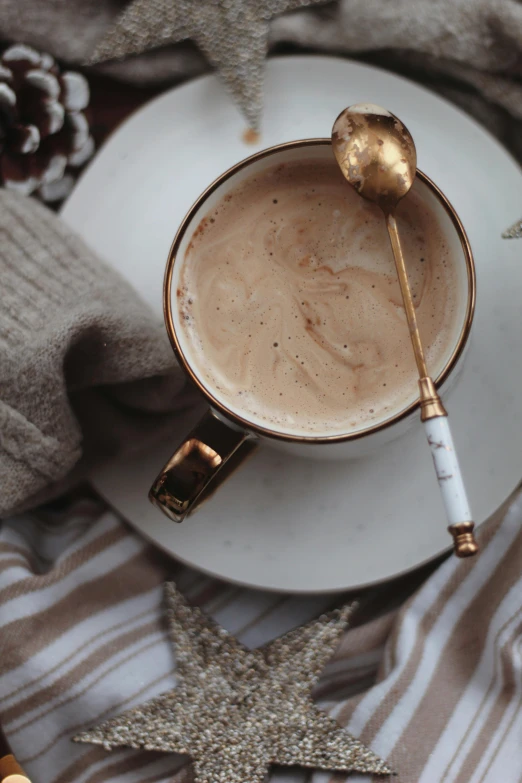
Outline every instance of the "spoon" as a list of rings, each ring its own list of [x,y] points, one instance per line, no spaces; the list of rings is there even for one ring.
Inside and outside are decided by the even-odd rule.
[[[446,412],[433,381],[428,372],[394,212],[398,203],[412,187],[416,172],[416,150],[412,136],[400,120],[388,111],[371,103],[360,103],[348,107],[337,117],[332,130],[332,146],[337,161],[345,178],[362,197],[377,204],[384,214],[395,261],[404,307],[419,376],[421,417],[431,450],[438,481],[457,557],[473,556],[479,550],[473,534],[474,526]]]

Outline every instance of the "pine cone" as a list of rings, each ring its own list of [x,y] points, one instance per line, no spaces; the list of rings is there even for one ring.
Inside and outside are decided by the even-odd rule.
[[[88,121],[83,111],[89,103],[89,86],[83,75],[71,71],[62,73],[52,57],[41,53],[23,44],[15,44],[6,49],[0,57],[0,182],[6,187],[27,195],[33,193],[45,201],[63,200],[71,189],[78,169],[90,158],[94,151],[94,142],[90,134]]]

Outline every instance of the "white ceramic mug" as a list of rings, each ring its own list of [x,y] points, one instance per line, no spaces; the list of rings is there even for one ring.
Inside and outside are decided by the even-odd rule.
[[[190,350],[181,322],[176,293],[183,260],[192,237],[201,220],[229,191],[234,189],[245,179],[274,165],[294,161],[333,160],[330,139],[311,139],[290,142],[259,152],[235,165],[215,180],[190,209],[177,232],[168,257],[164,286],[164,308],[167,331],[178,360],[190,379],[207,399],[210,409],[203,419],[176,450],[155,481],[149,496],[152,502],[171,518],[180,522],[201,503],[241,462],[256,445],[266,443],[295,455],[329,459],[358,457],[366,454],[388,441],[400,436],[419,415],[418,391],[413,387],[410,399],[404,400],[404,406],[386,419],[342,433],[321,437],[314,433],[308,435],[295,435],[279,432],[220,399],[218,392],[200,379],[191,361]],[[465,231],[454,209],[442,193],[426,175],[418,171],[413,187],[429,205],[443,231],[456,265],[459,288],[465,292],[447,353],[438,366],[429,368],[442,394],[455,377],[469,337],[475,307],[475,274],[472,254]]]

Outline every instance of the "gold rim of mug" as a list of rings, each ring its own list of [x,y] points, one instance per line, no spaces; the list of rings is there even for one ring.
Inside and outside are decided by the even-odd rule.
[[[186,357],[177,338],[172,311],[172,284],[174,267],[179,248],[188,227],[198,211],[211,194],[232,176],[244,168],[259,160],[281,152],[302,147],[322,146],[331,145],[331,140],[327,138],[316,138],[288,142],[262,150],[237,163],[222,174],[202,193],[187,213],[177,232],[170,249],[165,273],[163,291],[164,317],[169,338],[174,351],[182,367],[191,380],[208,401],[211,407],[233,424],[256,435],[283,441],[298,443],[337,443],[355,440],[383,430],[402,420],[421,407],[417,400],[388,419],[367,428],[344,434],[317,436],[294,435],[261,426],[233,412],[217,399],[199,378]],[[474,315],[476,296],[476,282],[474,262],[469,241],[463,226],[455,210],[446,197],[430,178],[418,169],[417,176],[434,194],[452,221],[460,240],[467,268],[468,290],[465,321],[455,347],[444,368],[434,382],[438,388],[450,375],[463,351],[469,336]]]

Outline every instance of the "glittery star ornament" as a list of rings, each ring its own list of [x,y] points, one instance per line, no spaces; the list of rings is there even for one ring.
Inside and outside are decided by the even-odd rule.
[[[502,238],[510,239],[513,238],[522,238],[522,219],[520,219],[508,229],[502,233]]]
[[[269,20],[276,15],[305,6],[321,4],[329,0],[132,0],[114,26],[107,33],[95,50],[90,62],[96,63],[110,59],[119,59],[164,45],[190,39],[196,42],[212,66],[216,68],[252,128],[258,131],[262,109],[263,69],[268,46]]]
[[[197,783],[261,783],[271,764],[293,765],[330,770],[390,774],[390,768],[367,747],[349,734],[313,703],[311,691],[323,668],[337,646],[353,608],[351,604],[290,632],[260,649],[250,650],[198,609],[188,605],[173,583],[166,583],[166,596],[171,637],[176,651],[177,685],[175,689],[75,737],[74,741],[98,744],[108,750],[121,746],[191,755]]]

